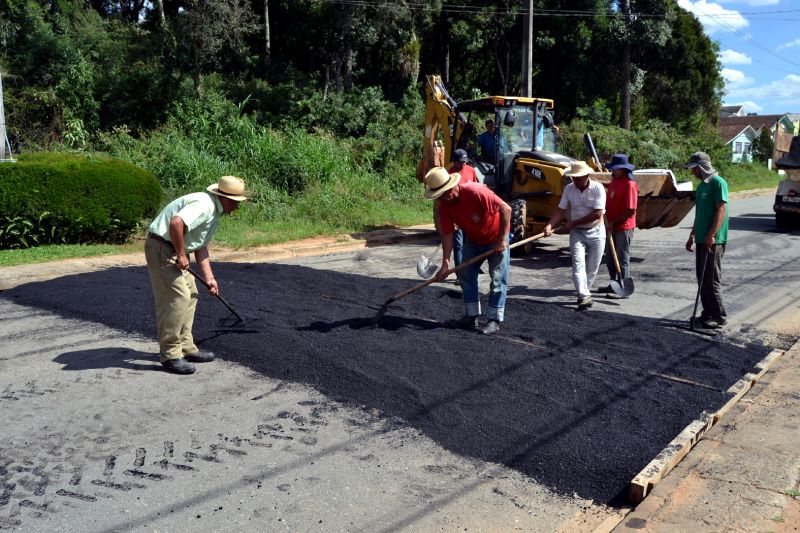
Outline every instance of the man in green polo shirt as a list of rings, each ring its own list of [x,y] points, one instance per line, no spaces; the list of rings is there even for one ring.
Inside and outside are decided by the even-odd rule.
[[[148,229],[149,233],[145,243],[145,254],[155,302],[160,354],[160,361],[167,370],[179,374],[192,374],[196,369],[190,362],[210,362],[215,358],[213,353],[199,350],[193,341],[192,328],[198,297],[198,292],[194,277],[186,270],[190,267],[188,254],[194,253],[200,276],[209,284],[209,292],[217,296],[219,289],[211,268],[208,246],[222,215],[231,213],[237,209],[240,202],[247,199],[243,180],[234,176],[223,176],[219,182],[208,187],[207,191],[185,195],[169,203],[153,221]]]
[[[695,220],[692,231],[686,244],[686,249],[691,252],[693,243],[696,239],[696,269],[698,282],[702,282],[700,293],[703,310],[698,319],[699,325],[706,328],[718,328],[726,324],[726,314],[721,295],[721,262],[725,251],[728,234],[728,184],[712,166],[709,156],[703,152],[697,152],[691,156],[687,166],[700,182],[696,190]]]

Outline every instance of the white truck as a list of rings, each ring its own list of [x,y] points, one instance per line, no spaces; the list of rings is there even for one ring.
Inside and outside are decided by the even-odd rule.
[[[785,172],[785,177],[779,184],[776,193],[774,206],[776,227],[781,229],[796,225],[800,222],[800,136],[795,136],[792,140],[790,152],[776,161],[776,167]]]

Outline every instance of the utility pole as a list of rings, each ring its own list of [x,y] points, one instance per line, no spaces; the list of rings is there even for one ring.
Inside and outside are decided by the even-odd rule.
[[[621,104],[620,127],[624,129],[630,129],[631,125],[630,113],[631,101],[630,87],[631,67],[630,26],[630,0],[622,0],[621,7],[625,23],[624,41],[622,44],[622,58],[620,82],[621,86]]]
[[[531,97],[533,93],[532,84],[532,78],[533,64],[532,60],[533,40],[533,18],[534,0],[526,0],[523,4],[525,8],[523,22],[523,35],[521,81],[521,96],[526,97]]]

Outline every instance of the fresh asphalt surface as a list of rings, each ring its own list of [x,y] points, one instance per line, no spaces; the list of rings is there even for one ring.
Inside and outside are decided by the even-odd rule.
[[[731,239],[723,264],[724,292],[731,320],[724,335],[711,339],[667,326],[669,322],[689,320],[695,296],[693,256],[684,250],[690,217],[679,228],[637,231],[633,244],[635,293],[628,301],[598,297],[590,313],[576,313],[565,237],[550,238],[531,257],[513,260],[506,323],[496,338],[449,329],[444,322],[461,315],[460,295],[451,283],[434,285],[394,304],[377,328],[369,320],[388,297],[420,281],[414,269],[419,252],[432,252],[436,244],[399,245],[269,264],[216,264],[216,272],[226,299],[259,318],[258,332],[233,334],[212,331],[225,308],[203,295],[195,335],[222,360],[201,367],[193,377],[180,377],[160,372],[154,356],[152,300],[145,268],[119,268],[24,285],[0,294],[2,352],[0,356],[0,427],[0,528],[84,530],[356,530],[555,529],[589,502],[617,504],[630,479],[694,418],[726,401],[725,390],[774,347],[785,348],[795,339],[769,328],[771,317],[796,311],[798,234],[775,233],[769,196],[732,202]]]

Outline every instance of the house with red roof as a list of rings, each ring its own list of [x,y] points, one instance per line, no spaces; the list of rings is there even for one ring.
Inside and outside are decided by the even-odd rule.
[[[731,162],[752,162],[752,143],[761,133],[764,128],[769,131],[775,146],[772,158],[773,162],[788,153],[792,138],[795,134],[795,125],[787,114],[773,115],[741,115],[721,113],[717,128],[720,135],[731,148]]]

